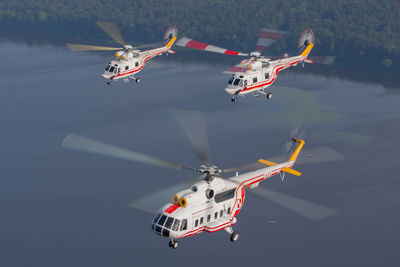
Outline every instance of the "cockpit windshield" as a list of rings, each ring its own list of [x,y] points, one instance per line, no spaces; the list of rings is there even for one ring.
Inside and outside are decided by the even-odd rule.
[[[162,227],[169,230],[176,231],[186,230],[187,219],[186,219],[182,221],[186,224],[184,226],[182,223],[182,226],[180,230],[179,230],[180,224],[181,221],[178,219],[174,219],[173,217],[169,217],[165,216],[167,215],[157,214],[153,221],[153,230],[156,228],[160,229],[160,232]]]
[[[241,80],[237,78],[236,80],[235,78],[235,82],[234,80],[233,85],[236,85],[237,86]]]
[[[109,70],[111,66],[109,65],[107,65],[105,69],[107,72]]]
[[[230,79],[229,78],[228,84],[232,84],[232,83],[234,79],[233,75]]]
[[[111,66],[108,71],[110,72],[114,72],[115,68],[114,66]]]

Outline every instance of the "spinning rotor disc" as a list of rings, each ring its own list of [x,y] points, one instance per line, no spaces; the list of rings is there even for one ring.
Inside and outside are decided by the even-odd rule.
[[[314,43],[315,39],[315,35],[312,29],[306,29],[300,36],[298,42],[298,48],[302,48],[306,42],[307,41],[311,43]]]

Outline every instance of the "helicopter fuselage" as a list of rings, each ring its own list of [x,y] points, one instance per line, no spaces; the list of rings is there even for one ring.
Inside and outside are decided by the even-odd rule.
[[[307,58],[301,55],[275,60],[271,60],[267,58],[261,57],[242,61],[241,64],[243,67],[242,72],[236,72],[231,76],[225,89],[226,92],[231,95],[245,95],[245,94],[257,92],[271,86],[277,77],[279,72],[288,68],[291,67],[297,66],[297,64],[305,60]]]
[[[190,188],[176,193],[172,198],[172,203],[168,203],[164,205],[154,219],[152,225],[153,231],[158,235],[166,238],[175,239],[183,238],[195,235],[204,231],[211,233],[224,229],[231,233],[233,225],[237,222],[236,217],[243,206],[245,197],[245,189],[249,187],[252,188],[259,186],[259,182],[269,178],[281,172],[284,167],[291,168],[295,161],[287,161],[287,162],[249,172],[226,179],[215,177],[210,180],[203,180],[196,183]]]

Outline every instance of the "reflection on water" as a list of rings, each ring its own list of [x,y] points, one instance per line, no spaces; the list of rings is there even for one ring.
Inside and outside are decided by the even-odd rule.
[[[196,258],[195,266],[206,265],[211,257],[217,265],[243,265],[263,261],[268,250],[268,263],[275,265],[327,265],[375,265],[384,257],[388,263],[395,262],[399,218],[398,207],[400,182],[392,170],[398,160],[397,136],[399,131],[400,97],[395,90],[390,91],[377,83],[361,83],[322,75],[288,71],[282,73],[271,89],[275,97],[268,102],[263,98],[244,97],[234,104],[223,90],[228,76],[220,73],[227,66],[176,62],[171,57],[153,61],[141,72],[142,84],[117,82],[108,88],[100,75],[110,55],[72,52],[62,47],[43,46],[39,47],[13,43],[1,43],[0,48],[0,72],[2,84],[0,101],[1,145],[0,211],[2,216],[0,227],[2,256],[0,262],[1,266],[63,266],[158,265],[172,254],[166,242],[155,237],[150,228],[151,217],[127,207],[130,201],[151,192],[194,177],[191,173],[160,169],[78,152],[61,150],[58,146],[65,135],[71,132],[192,166],[199,164],[169,111],[173,109],[201,110],[207,114],[211,161],[221,167],[230,167],[281,154],[296,127],[301,127],[308,149],[329,145],[346,158],[341,163],[323,163],[299,167],[302,177],[287,177],[283,184],[279,178],[264,182],[263,186],[338,209],[338,214],[320,222],[311,222],[253,196],[248,197],[234,229],[241,232],[241,240],[233,246],[224,231],[213,235],[205,234],[182,241],[177,253],[176,266]],[[271,217],[279,223],[273,226],[265,224]],[[199,249],[210,257],[198,259]]]

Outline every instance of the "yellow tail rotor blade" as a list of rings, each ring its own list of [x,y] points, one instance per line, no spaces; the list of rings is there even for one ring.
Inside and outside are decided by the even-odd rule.
[[[89,45],[79,44],[67,43],[66,46],[70,49],[74,51],[108,51],[119,50],[124,49],[121,47],[111,47],[99,46]]]
[[[118,43],[122,45],[125,45],[125,43],[118,27],[115,23],[111,22],[97,22],[97,25],[105,32],[114,40]]]

